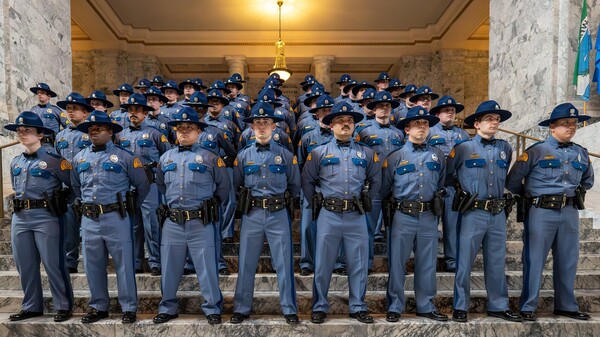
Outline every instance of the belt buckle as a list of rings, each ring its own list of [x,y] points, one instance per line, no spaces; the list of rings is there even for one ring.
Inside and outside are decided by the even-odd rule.
[[[98,208],[97,209],[99,210],[98,214],[104,214],[103,206],[101,205],[97,205]]]
[[[561,204],[561,208],[564,208],[566,205],[567,199],[566,194],[563,194],[562,197]]]
[[[490,210],[492,208],[493,204],[493,200],[485,200],[484,209],[485,210]]]
[[[268,207],[268,198],[264,198],[262,199],[261,200],[261,206],[263,209],[267,209]]]
[[[185,214],[185,219],[186,221],[190,221],[191,220],[190,217],[190,211],[186,210],[182,213]]]
[[[343,199],[342,210],[342,211],[346,211],[349,210],[349,201],[347,199]]]
[[[22,207],[26,209],[31,209],[31,206],[30,199],[26,199],[24,201],[24,205],[26,207]]]
[[[421,213],[425,211],[425,203],[421,202],[419,202],[420,206],[419,211]]]

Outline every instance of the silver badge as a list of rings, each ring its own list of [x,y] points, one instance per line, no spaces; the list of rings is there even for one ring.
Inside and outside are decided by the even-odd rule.
[[[447,103],[450,104],[452,103],[452,100],[450,99],[448,99]]]
[[[194,102],[198,102],[198,97],[194,97]]]
[[[425,90],[424,88],[424,92],[427,93],[429,92],[429,89],[426,88]]]
[[[82,137],[83,140],[88,141],[89,139],[89,135],[87,134],[83,134]]]
[[[185,113],[182,114],[182,119],[187,119],[187,114]]]
[[[342,111],[345,111],[343,112],[347,111],[347,107],[346,106],[342,106]]]
[[[500,106],[499,105],[495,105],[495,109],[498,110],[500,109]]]
[[[281,164],[282,163],[282,159],[281,156],[277,156],[274,158],[274,162],[277,164]]]
[[[149,138],[149,134],[148,133],[144,133],[142,136],[143,139],[148,139]]]
[[[224,115],[228,117],[230,114],[230,112],[229,111],[225,111]]]
[[[356,155],[357,155],[358,158],[363,158],[364,156],[362,152],[361,151],[357,151]]]
[[[166,129],[166,125],[163,123],[161,123],[160,126],[161,129]]]
[[[578,154],[578,162],[581,162],[581,154]]]
[[[236,108],[240,108],[243,106],[239,103],[238,102],[236,106],[238,107]]]
[[[114,163],[118,162],[118,158],[117,155],[114,154],[110,156],[110,161]]]
[[[267,101],[268,100],[268,96],[266,95],[264,95],[263,98],[264,101]]]
[[[199,163],[203,163],[203,157],[201,155],[197,155],[195,158],[196,162]]]
[[[279,134],[275,134],[274,133],[273,138],[275,141],[279,141],[280,140],[280,136]]]
[[[506,160],[506,156],[507,157],[505,152],[503,151],[500,152],[500,157],[502,160]]]
[[[575,110],[576,109],[570,109],[570,116],[575,116],[576,115]]]
[[[24,124],[24,120],[23,117],[19,117],[18,124]]]
[[[93,123],[95,120],[95,116],[91,116],[90,119]]]
[[[40,167],[38,168],[45,169],[47,168],[47,163],[44,161],[40,161],[38,165]]]
[[[260,108],[258,112],[260,113],[258,114],[262,114],[261,115],[265,113],[263,108]]]
[[[419,110],[419,115],[424,115],[425,113],[425,111],[423,110]]]
[[[214,137],[213,136],[212,134],[208,134],[207,138],[208,138],[209,141],[212,141]]]
[[[438,157],[434,152],[431,157],[433,158],[431,159],[437,162],[439,161],[438,158]]]

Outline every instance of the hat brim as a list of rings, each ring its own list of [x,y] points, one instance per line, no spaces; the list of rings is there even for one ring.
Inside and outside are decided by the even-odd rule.
[[[398,86],[387,86],[389,87],[383,90],[390,92],[392,90],[397,89],[401,89],[399,90],[406,88],[406,86],[405,85],[402,85]]]
[[[87,134],[89,131],[89,127],[93,126],[94,125],[102,125],[109,126],[113,131],[113,133],[118,133],[122,131],[123,127],[119,124],[112,122],[104,122],[89,121],[79,124],[76,128],[77,130]]]
[[[352,116],[355,124],[363,120],[365,116],[365,115],[359,112],[352,111],[349,111],[345,112],[339,112],[331,113],[322,118],[322,123],[326,125],[330,125],[334,118],[340,116]]]
[[[369,84],[359,84],[357,85],[356,85],[351,89],[353,94],[354,95],[356,96],[359,90],[363,88],[371,88],[375,90],[376,89],[373,85]]]
[[[449,107],[453,107],[456,109],[456,113],[459,113],[463,111],[465,107],[464,106],[464,105],[456,103],[457,104],[445,104],[440,106],[436,106],[430,109],[429,114],[434,115],[438,113],[442,108]]]
[[[392,107],[392,109],[396,109],[401,104],[397,101],[391,100],[393,101],[385,100],[376,100],[367,104],[367,108],[371,110],[378,104],[381,103],[390,103]]]
[[[218,100],[225,106],[229,105],[230,101],[226,98],[225,97],[213,96],[208,96],[207,99],[207,101],[211,101],[209,100],[214,99]]]
[[[133,91],[123,90],[117,89],[112,91],[114,95],[119,96],[120,96],[120,93],[123,92],[129,93],[130,95],[133,94]]]
[[[327,105],[319,107],[313,108],[309,110],[307,111],[312,114],[316,113],[319,109],[331,108],[335,105],[332,104],[331,105]]]
[[[538,126],[543,126],[547,127],[555,121],[560,120],[558,119],[563,119],[567,118],[568,119],[573,118],[577,118],[577,122],[583,122],[588,120],[592,117],[588,115],[579,115],[577,116],[572,116],[553,118],[548,119],[544,120],[539,123],[538,122]]]
[[[274,108],[281,107],[284,105],[282,103],[274,102],[268,102],[264,101],[262,102],[267,103],[273,105]],[[252,107],[259,102],[257,101],[252,103],[251,102],[250,107]]]
[[[166,90],[170,89],[175,90],[178,94],[179,95],[183,95],[183,90],[179,89],[180,88],[168,87],[162,87],[161,89],[165,94],[166,92]]]
[[[500,110],[490,110],[482,111],[472,114],[468,116],[464,119],[464,123],[468,125],[473,126],[476,119],[481,116],[488,114],[494,113],[499,114],[501,119],[500,122],[503,122],[507,120],[512,116],[511,112],[507,110],[503,110],[499,109]]]
[[[405,99],[406,97],[407,96],[411,94],[412,93],[416,93],[416,91],[410,91],[408,92],[404,92],[399,95],[399,98]]]
[[[251,116],[242,119],[244,123],[254,123],[252,122],[256,119],[271,119],[276,123],[284,121],[284,119],[280,117],[276,116]]]
[[[243,89],[243,85],[241,83],[237,82],[231,82],[229,83],[225,83],[226,87],[228,85],[235,85],[238,90],[242,90]]]
[[[182,105],[193,107],[201,107],[208,108],[213,107],[213,105],[202,103],[186,102]]]
[[[198,91],[200,90],[200,86],[198,84],[190,82],[186,82],[179,84],[178,87],[182,92],[182,94],[185,86],[186,85],[192,85],[196,91]]]
[[[168,102],[168,98],[166,98],[166,96],[160,94],[152,93],[145,93],[143,94],[146,98],[151,96],[158,97],[159,99],[162,103],[166,103]]]
[[[344,82],[340,81],[336,81],[338,82],[334,82],[339,85],[340,85],[344,84],[345,85],[349,82],[347,81]]]
[[[417,101],[419,97],[427,95],[431,96],[432,100],[435,100],[439,98],[440,97],[438,94],[432,93],[420,93],[422,94],[417,94],[413,95],[410,99],[411,102],[415,102]]]
[[[377,79],[373,81],[373,82],[377,83],[383,81],[387,81],[385,80],[390,81],[392,80],[390,79]]]
[[[155,109],[150,106],[146,105],[138,104],[131,104],[125,103],[127,104],[121,104],[120,107],[126,109],[127,109],[130,107],[142,107],[144,111],[154,111]]]
[[[66,110],[66,106],[69,104],[79,105],[83,107],[89,112],[95,111],[94,110],[94,108],[90,105],[86,103],[82,103],[74,101],[58,101],[57,103],[57,107],[58,106],[64,110]]]
[[[176,127],[178,123],[189,123],[198,125],[201,129],[203,129],[209,125],[206,123],[198,121],[199,122],[189,121],[173,120],[166,123],[170,126]]]
[[[51,90],[42,88],[35,87],[31,87],[30,90],[32,93],[37,94],[37,90],[42,90],[46,92],[50,97],[57,97],[57,94]]]
[[[308,107],[310,106],[310,102],[311,104],[314,100],[319,99],[317,98],[321,95],[317,96],[310,96],[306,98],[303,100],[303,104]]]
[[[114,107],[114,104],[110,101],[105,99],[95,98],[85,98],[86,102],[91,105],[91,101],[93,100],[97,100],[103,102],[106,108],[110,108]]]
[[[401,130],[403,130],[407,125],[411,121],[424,119],[428,121],[429,123],[429,127],[431,127],[435,125],[439,122],[439,118],[431,115],[417,115],[419,116],[415,116],[407,118],[402,119],[397,123],[397,127]]]
[[[4,125],[4,129],[6,129],[10,131],[17,132],[18,127],[30,127],[38,129],[42,131],[42,133],[47,134],[55,134],[54,130],[41,126],[26,124],[16,124],[10,123],[12,124],[8,124]]]

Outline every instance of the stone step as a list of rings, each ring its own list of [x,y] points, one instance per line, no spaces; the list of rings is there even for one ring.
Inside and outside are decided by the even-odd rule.
[[[7,314],[0,314],[0,335],[9,337],[25,336],[61,337],[66,335],[77,336],[98,336],[109,337],[134,336],[259,336],[270,337],[293,336],[297,337],[312,336],[497,336],[509,337],[526,336],[564,337],[596,336],[600,330],[600,314],[592,314],[591,321],[579,321],[547,314],[539,314],[537,322],[516,323],[488,317],[484,314],[469,314],[469,324],[464,324],[452,322],[442,323],[419,317],[412,314],[404,314],[398,323],[386,323],[384,314],[374,314],[375,324],[363,324],[344,315],[329,315],[323,324],[311,324],[309,315],[300,315],[301,323],[296,326],[287,325],[280,315],[253,315],[241,324],[228,324],[230,315],[223,315],[223,324],[212,326],[208,324],[204,316],[184,314],[165,324],[157,325],[152,322],[153,314],[138,314],[138,321],[133,324],[122,324],[120,314],[112,314],[110,318],[95,324],[81,324],[80,319],[84,314],[77,314],[70,320],[60,323],[53,322],[50,314],[20,322],[9,322]]]
[[[600,264],[600,254],[579,254],[578,270],[596,270]],[[506,255],[505,271],[522,271],[522,259],[520,254],[516,255]],[[372,272],[388,272],[387,257],[383,256],[374,256]],[[260,256],[257,269],[257,273],[272,273],[273,269],[271,265],[271,260],[270,256]],[[15,270],[14,261],[12,255],[0,255],[0,271],[4,271]],[[224,257],[229,268],[230,272],[237,272],[238,268],[238,256],[226,256]],[[483,271],[483,256],[479,255],[474,259],[473,271]],[[437,271],[444,271],[444,258],[440,254],[437,259]],[[550,253],[545,265],[545,270],[552,271],[552,257]],[[294,269],[296,273],[300,272],[299,261],[300,257],[294,256]],[[407,269],[410,273],[414,270],[414,259],[410,258],[407,264]],[[112,258],[109,256],[109,272],[113,272],[114,268],[112,265]],[[82,271],[83,267],[82,257],[79,258],[79,270]]]
[[[579,271],[576,276],[575,289],[579,290],[590,289],[600,289],[600,270],[591,271]],[[136,274],[137,291],[161,291],[161,277],[147,274]],[[256,274],[254,288],[256,292],[267,291],[274,291],[278,289],[276,273]],[[7,290],[21,290],[20,278],[17,271],[2,271],[0,275],[0,289]],[[385,290],[387,285],[388,273],[373,273],[368,276],[367,291]],[[454,283],[454,273],[440,272],[437,275],[437,290],[453,291]],[[510,290],[519,290],[523,289],[522,272],[518,271],[508,271],[506,275],[507,283]],[[313,284],[313,276],[301,276],[296,273],[295,278],[296,290],[301,291],[311,291]],[[199,291],[198,281],[195,275],[188,275],[183,277],[179,290],[184,291]],[[348,291],[347,277],[334,274],[330,284],[330,291]],[[88,285],[87,279],[84,273],[71,274],[72,285],[74,290],[88,290]],[[237,274],[225,276],[220,276],[220,288],[224,291],[234,291],[236,286]],[[471,290],[485,290],[485,283],[482,271],[472,272],[471,281]],[[547,290],[553,289],[552,272],[543,272],[542,289]],[[112,272],[108,277],[108,286],[110,291],[117,290],[116,275]],[[406,275],[405,289],[410,291],[414,290],[414,274]],[[49,289],[48,277],[42,272],[42,289]]]
[[[254,293],[253,313],[257,315],[276,315],[281,314],[279,301],[280,297],[277,291],[263,291]],[[192,314],[199,314],[201,304],[205,301],[197,291],[180,291],[178,295],[179,301],[179,313]],[[577,290],[575,293],[580,310],[588,312],[600,312],[600,290]],[[138,291],[138,313],[156,313],[161,297],[160,291]],[[0,290],[1,305],[0,312],[16,312],[20,310],[23,295],[21,291],[5,290]],[[330,314],[348,314],[348,291],[329,291]],[[369,291],[366,296],[369,311],[375,313],[386,313],[386,291]],[[485,313],[487,300],[485,290],[471,290],[471,302],[469,311],[475,313]],[[453,301],[453,291],[438,291],[434,303],[439,311],[447,313],[451,312]],[[299,313],[305,314],[310,313],[312,302],[312,291],[297,291],[297,302]],[[549,313],[553,312],[553,290],[542,290],[537,312]],[[80,313],[87,312],[89,297],[89,291],[75,291],[74,311]],[[233,310],[233,291],[224,291],[223,312],[230,314]],[[415,305],[414,292],[406,290],[406,312],[415,313]],[[110,291],[110,312],[121,312],[118,302],[116,291]],[[514,309],[518,308],[520,291],[511,290],[509,294],[510,306]],[[44,291],[44,305],[45,311],[50,311],[52,304],[52,299],[49,291]]]

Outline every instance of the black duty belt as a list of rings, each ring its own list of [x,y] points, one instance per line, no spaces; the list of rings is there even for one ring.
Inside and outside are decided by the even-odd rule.
[[[499,213],[504,210],[504,208],[506,205],[506,199],[486,199],[480,200],[478,199],[473,202],[471,209],[476,209],[488,211],[494,215]]]
[[[553,209],[560,209],[568,205],[573,205],[575,198],[573,197],[566,197],[566,195],[542,195],[538,197],[531,198],[531,205],[532,205],[538,208]]]
[[[338,213],[358,211],[359,209],[355,203],[355,199],[328,198],[324,198],[323,201],[322,207],[327,210]]]
[[[394,204],[395,209],[400,211],[405,214],[411,215],[412,216],[416,216],[424,212],[430,211],[432,208],[431,202],[408,201],[404,200],[406,201],[396,202]]]
[[[193,210],[173,209],[169,209],[169,217],[172,221],[181,225],[187,221],[204,218],[204,215],[201,210]]]
[[[105,205],[89,204],[82,204],[82,212],[83,216],[90,218],[98,218],[99,215],[113,212],[118,211],[122,208],[125,209],[126,206],[124,204],[120,205],[119,206],[119,202]]]
[[[39,200],[33,199],[13,199],[13,208],[15,212],[26,209],[47,208],[47,203],[44,199]]]
[[[251,198],[250,202],[251,202],[250,206],[265,209],[267,209],[272,212],[277,211],[283,209],[286,205],[285,198],[282,196],[274,196],[276,197],[260,198]]]

